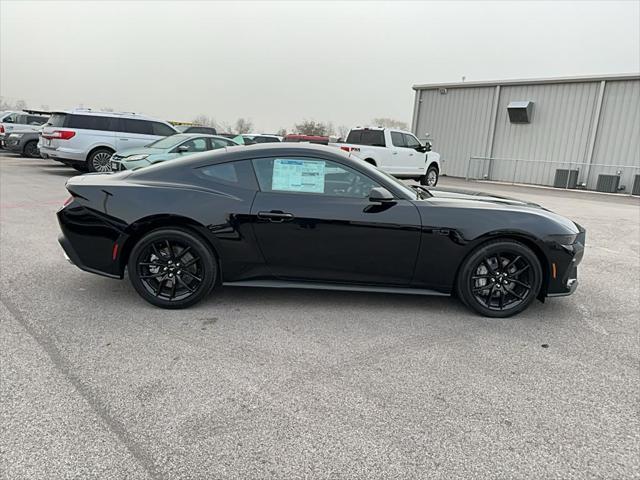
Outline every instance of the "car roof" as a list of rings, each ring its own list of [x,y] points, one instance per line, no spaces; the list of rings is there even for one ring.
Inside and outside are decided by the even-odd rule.
[[[171,126],[170,122],[156,118],[131,112],[113,112],[85,109],[73,109],[71,110],[66,110],[52,111],[51,114],[62,114],[85,115],[98,116],[113,117],[134,119],[154,121],[161,122]]]
[[[336,161],[355,168],[362,160],[337,148],[314,144],[294,143],[287,144],[279,142],[261,144],[245,145],[240,148],[223,148],[190,155],[179,162],[166,162],[159,165],[155,171],[159,172],[166,169],[191,167],[196,168],[203,166],[227,162],[277,156],[294,156],[298,155],[302,157],[312,156],[318,158]],[[152,175],[152,170],[142,169],[135,172],[143,177],[147,171]]]

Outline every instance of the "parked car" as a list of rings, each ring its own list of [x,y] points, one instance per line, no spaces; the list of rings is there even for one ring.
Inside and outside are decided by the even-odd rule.
[[[14,131],[37,130],[44,124],[46,123],[49,117],[49,113],[35,110],[24,110],[22,111],[5,111],[0,113],[0,144],[2,144],[6,135]]]
[[[357,127],[349,132],[345,143],[337,143],[333,145],[362,159],[388,173],[399,178],[414,178],[424,185],[432,187],[437,185],[440,172],[440,154],[431,151],[431,143],[423,144],[411,133],[404,131],[380,127]]]
[[[329,136],[306,135],[294,134],[288,134],[284,137],[283,142],[291,142],[295,143],[304,142],[310,143],[328,145],[330,140]]]
[[[227,133],[221,133],[219,135],[233,140],[239,144],[244,145],[251,145],[256,143],[256,142],[249,138],[247,138],[243,135],[241,134]]]
[[[256,134],[252,133],[250,134],[242,134],[243,138],[251,140],[254,143],[273,143],[282,141],[282,137],[277,135],[267,134]]]
[[[173,124],[174,128],[179,132],[184,133],[195,133],[213,135],[217,135],[217,130],[213,127],[196,125],[188,124]]]
[[[434,295],[457,294],[468,307],[488,317],[506,317],[521,312],[535,300],[571,294],[577,288],[577,267],[584,252],[585,232],[582,227],[535,204],[473,192],[429,190],[421,186],[412,187],[366,163],[335,148],[295,144],[269,144],[201,153],[184,159],[134,171],[71,178],[66,185],[71,196],[57,213],[62,232],[59,240],[68,258],[83,270],[122,280],[126,268],[135,290],[147,301],[163,308],[182,308],[196,303],[220,285],[386,292]]]
[[[80,171],[101,172],[111,171],[110,159],[114,152],[128,148],[141,147],[161,138],[178,133],[169,123],[137,114],[93,111],[88,109],[53,112],[48,122],[44,125],[39,146],[42,157],[52,159],[73,167]]]
[[[37,145],[39,141],[40,133],[39,131],[32,130],[16,131],[14,130],[5,137],[4,144],[4,148],[15,153],[19,153],[23,156],[31,158],[40,158],[40,153]]]
[[[238,143],[225,137],[199,134],[176,134],[156,141],[145,146],[116,152],[111,158],[110,164],[112,171],[130,170],[139,168],[153,164],[185,157],[190,154],[239,145]]]

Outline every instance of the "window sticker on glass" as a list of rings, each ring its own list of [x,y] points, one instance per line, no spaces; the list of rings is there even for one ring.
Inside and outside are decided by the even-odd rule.
[[[291,159],[275,159],[273,167],[272,188],[274,190],[315,193],[324,193],[325,181],[325,161],[318,161]]]

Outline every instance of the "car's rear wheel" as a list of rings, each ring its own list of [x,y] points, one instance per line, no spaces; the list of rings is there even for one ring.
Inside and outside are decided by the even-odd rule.
[[[437,185],[439,178],[439,172],[437,166],[430,166],[424,176],[420,178],[420,184],[426,186],[430,187],[434,187]]]
[[[100,148],[95,150],[91,153],[87,159],[87,170],[90,172],[98,172],[105,173],[111,171],[110,163],[110,159],[114,151],[104,148]]]
[[[136,244],[131,252],[128,262],[128,273],[132,284],[136,290],[145,300],[154,305],[165,308],[185,308],[198,302],[209,293],[215,284],[218,273],[217,263],[211,250],[199,237],[187,231],[176,229],[161,229],[149,233]]]
[[[38,158],[40,157],[39,152],[39,150],[37,146],[37,142],[36,140],[32,140],[32,141],[27,142],[23,148],[23,155],[29,158]]]
[[[482,245],[466,259],[460,270],[457,281],[457,292],[464,304],[481,314],[490,317],[509,317],[525,310],[537,296],[542,284],[542,269],[536,256],[528,247],[521,243],[513,240],[497,240]]]

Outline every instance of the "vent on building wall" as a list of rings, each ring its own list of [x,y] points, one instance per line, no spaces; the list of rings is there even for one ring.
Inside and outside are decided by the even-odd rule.
[[[529,101],[513,101],[508,104],[507,108],[510,122],[523,124],[524,123],[530,123],[532,118],[533,110],[533,102]]]
[[[565,188],[576,189],[577,185],[579,170],[557,169],[555,172],[554,187],[559,188]]]
[[[440,88],[439,91],[439,93],[445,95],[443,94],[447,94],[448,90],[445,88]]]

